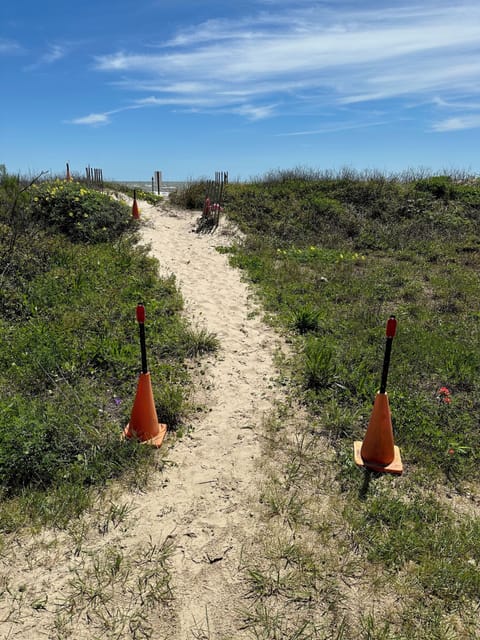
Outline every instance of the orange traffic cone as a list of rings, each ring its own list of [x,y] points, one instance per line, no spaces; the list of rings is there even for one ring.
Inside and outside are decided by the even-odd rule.
[[[136,191],[134,191],[134,194],[132,208],[132,215],[134,219],[139,219],[140,216],[139,211],[139,210],[136,198]]]
[[[354,442],[354,457],[356,465],[378,472],[382,472],[400,475],[403,471],[403,465],[401,460],[399,448],[394,443],[391,415],[387,393],[377,392],[372,413],[363,443],[358,441]]]
[[[139,210],[138,205],[136,199],[134,199],[132,207],[132,214],[133,218],[138,219],[139,219],[140,215],[139,214]]]
[[[161,446],[166,434],[167,426],[158,422],[151,384],[150,373],[141,373],[138,383],[136,395],[133,406],[130,421],[124,431],[124,437],[129,438],[136,437],[143,443],[158,447]]]

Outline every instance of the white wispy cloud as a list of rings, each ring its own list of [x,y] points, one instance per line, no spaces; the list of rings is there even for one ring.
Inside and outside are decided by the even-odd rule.
[[[125,111],[134,110],[154,106],[158,106],[160,103],[155,97],[145,98],[146,99],[136,100],[134,103],[121,107],[107,111],[96,113],[92,113],[86,116],[75,118],[65,121],[66,124],[98,126],[106,125],[111,123],[111,116]]]
[[[388,120],[379,120],[375,121],[371,121],[350,123],[349,122],[335,123],[331,123],[327,126],[322,127],[317,129],[313,129],[276,134],[279,137],[285,137],[308,136],[323,134],[333,133],[350,130],[380,126],[386,124]]]
[[[68,121],[69,124],[82,125],[89,125],[96,126],[109,124],[110,120],[110,112],[103,113],[93,113],[86,116],[74,119]]]
[[[448,132],[469,129],[480,128],[480,113],[448,118],[434,124],[432,129],[437,132]]]
[[[45,52],[40,55],[36,61],[32,63],[24,68],[28,71],[35,70],[41,67],[53,64],[58,61],[62,59],[66,56],[68,52],[68,48],[66,46],[58,44],[51,44]]]
[[[59,45],[51,45],[47,51],[41,56],[39,60],[39,64],[51,64],[63,58],[66,54],[66,47]]]
[[[466,111],[471,110],[480,111],[480,101],[475,101],[460,98],[456,100],[446,100],[442,98],[436,96],[433,100],[433,104],[440,108],[451,110],[459,110]]]
[[[0,38],[0,55],[16,55],[24,52],[23,47],[17,42],[13,40],[2,38]]]
[[[234,21],[217,19],[190,26],[153,48],[135,51],[116,51],[95,58],[96,71],[122,76],[116,85],[130,90],[156,93],[155,104],[226,110],[253,120],[274,116],[279,109],[294,115],[305,100],[318,107],[372,103],[393,98],[422,100],[431,104],[435,95],[446,101],[460,95],[479,93],[480,83],[480,6],[470,0],[451,3],[428,0],[420,5],[413,1],[397,4],[372,3],[361,9],[354,8],[354,3],[342,2],[317,4],[281,2],[279,8],[263,0],[264,11]]]
[[[385,69],[375,75],[359,79],[365,93],[351,93],[339,99],[341,104],[351,104],[407,95],[416,96],[434,94],[441,90],[447,95],[455,95],[466,90],[473,93],[480,93],[480,85],[478,89],[472,82],[473,78],[480,78],[480,60],[465,60],[462,55],[451,54],[449,58],[440,63],[437,57],[429,57],[422,60],[413,59],[405,62],[404,69]]]
[[[236,113],[245,117],[250,120],[262,120],[270,117],[275,111],[275,105],[270,105],[256,106],[248,104],[245,104],[240,106],[233,109],[234,113]]]

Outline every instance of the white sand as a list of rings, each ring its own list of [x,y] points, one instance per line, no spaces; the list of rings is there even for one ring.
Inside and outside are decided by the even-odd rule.
[[[221,228],[212,235],[194,234],[196,216],[186,212],[176,212],[174,217],[153,212],[153,208],[143,205],[143,215],[148,215],[153,224],[144,228],[143,236],[160,262],[162,272],[175,274],[186,303],[188,313],[194,324],[216,333],[221,343],[221,350],[217,357],[207,358],[210,389],[208,396],[210,411],[195,422],[192,436],[177,444],[169,457],[178,466],[168,471],[168,484],[163,490],[145,501],[145,510],[149,512],[152,530],[160,524],[163,532],[172,530],[177,548],[174,586],[178,602],[179,623],[176,638],[187,639],[199,627],[207,631],[207,616],[211,638],[242,636],[232,625],[237,607],[241,606],[244,589],[240,575],[243,545],[248,545],[255,525],[254,516],[261,480],[255,463],[259,458],[259,437],[263,415],[272,408],[274,369],[272,359],[278,339],[252,312],[256,309],[238,271],[228,266],[228,257],[217,252],[215,246],[228,244],[228,238],[221,235]],[[159,520],[157,502],[160,498],[166,515]]]

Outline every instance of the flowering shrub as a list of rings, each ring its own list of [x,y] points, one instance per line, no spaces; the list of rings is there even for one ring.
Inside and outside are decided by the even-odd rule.
[[[110,241],[118,237],[130,227],[134,227],[135,223],[131,215],[130,209],[126,204],[116,201],[107,195],[94,190],[87,189],[81,183],[57,181],[47,182],[32,185],[31,211],[33,219],[37,222],[65,234],[73,241],[93,243]]]

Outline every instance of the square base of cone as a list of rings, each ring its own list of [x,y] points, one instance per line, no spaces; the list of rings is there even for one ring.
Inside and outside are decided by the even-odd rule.
[[[387,473],[401,475],[403,471],[403,465],[398,446],[394,446],[394,460],[388,465],[382,465],[377,463],[365,462],[361,456],[361,452],[362,442],[358,441],[354,441],[354,459],[357,466],[369,469],[379,473]]]
[[[153,438],[146,440],[141,441],[141,444],[143,444],[157,447],[158,449],[162,444],[167,432],[167,425],[159,423],[159,433]],[[130,430],[130,424],[127,424],[122,436],[125,439],[135,437],[136,434]]]

